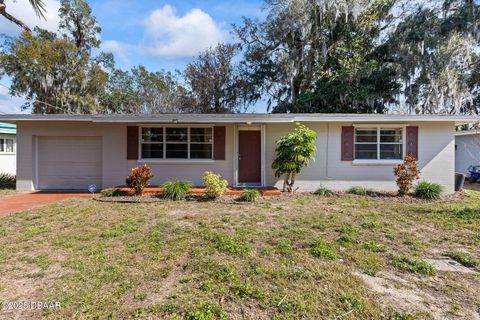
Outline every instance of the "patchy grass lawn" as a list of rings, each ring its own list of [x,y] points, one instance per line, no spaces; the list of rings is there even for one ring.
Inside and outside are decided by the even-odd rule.
[[[0,218],[0,301],[58,301],[62,307],[57,310],[0,311],[0,317],[36,318],[40,316],[55,319],[134,318],[212,319],[217,318],[267,319],[304,318],[327,319],[351,319],[478,318],[480,305],[480,278],[478,273],[454,273],[437,271],[423,259],[440,257],[446,254],[471,263],[480,260],[480,192],[469,191],[466,196],[429,203],[425,202],[357,196],[327,197],[307,195],[280,198],[264,198],[263,203],[243,204],[193,201],[134,204],[102,203],[87,198],[68,201],[27,212]]]
[[[14,189],[0,189],[0,198],[4,197],[5,196],[16,194],[18,192]]]

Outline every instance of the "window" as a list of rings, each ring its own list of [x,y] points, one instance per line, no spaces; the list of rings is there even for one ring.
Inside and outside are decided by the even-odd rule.
[[[355,128],[355,159],[362,160],[403,160],[403,128]]]
[[[213,153],[213,129],[205,127],[154,127],[150,128],[141,128],[141,154],[143,159],[212,159]]]
[[[14,147],[14,139],[6,138],[0,138],[0,153],[13,153],[15,152]]]

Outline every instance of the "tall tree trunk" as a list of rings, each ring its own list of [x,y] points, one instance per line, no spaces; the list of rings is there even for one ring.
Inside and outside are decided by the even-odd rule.
[[[24,23],[15,17],[6,12],[6,6],[4,2],[4,0],[0,0],[0,15],[4,16],[6,19],[16,24],[28,32],[31,32],[30,28]]]

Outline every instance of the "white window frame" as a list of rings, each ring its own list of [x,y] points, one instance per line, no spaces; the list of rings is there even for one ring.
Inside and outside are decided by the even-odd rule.
[[[360,125],[354,125],[354,156],[355,158],[356,152],[356,129],[368,129],[377,131],[377,159],[358,159],[354,158],[353,165],[394,165],[402,163],[406,153],[406,129],[407,125],[401,124],[372,125],[364,124]],[[380,137],[380,131],[383,129],[402,129],[402,155],[401,159],[380,159],[380,144],[381,146]]]
[[[144,163],[172,163],[170,164],[186,163],[190,164],[195,163],[214,163],[214,124],[185,125],[179,124],[162,124],[160,125],[151,125],[139,126],[139,142],[138,151],[139,157],[138,161]],[[212,158],[204,159],[190,158],[190,154],[191,136],[190,137],[191,128],[212,128]],[[166,128],[187,128],[188,131],[187,136],[187,154],[188,158],[166,158],[166,144],[176,143],[174,142],[166,142]],[[163,128],[163,158],[142,158],[142,143],[152,144],[161,143],[159,142],[142,142],[142,128]],[[192,143],[195,144],[209,144],[207,143]],[[178,142],[180,144],[184,142]]]
[[[13,151],[11,152],[4,151],[0,151],[0,154],[5,155],[15,155],[16,153],[16,139],[14,136],[6,135],[0,135],[0,139],[3,139],[3,149],[6,150],[6,140],[12,140],[13,142]]]

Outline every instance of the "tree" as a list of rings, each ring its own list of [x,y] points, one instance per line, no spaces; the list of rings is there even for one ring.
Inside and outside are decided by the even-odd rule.
[[[409,14],[398,22],[398,26],[390,34],[384,46],[389,51],[389,55],[396,65],[398,78],[404,83],[402,94],[404,95],[407,108],[406,112],[425,113],[446,113],[450,114],[467,113],[478,113],[478,102],[479,86],[478,75],[479,47],[480,5],[478,1],[466,0],[445,0],[437,2],[431,6],[422,6],[414,5],[407,7]]]
[[[307,167],[314,156],[317,149],[315,145],[316,132],[297,122],[297,126],[294,131],[287,134],[276,141],[276,157],[272,164],[272,168],[275,169],[275,176],[280,177],[284,174],[284,184],[283,189],[284,191],[293,192],[296,175],[300,173],[303,167]]]
[[[175,78],[171,73],[161,72],[151,72],[147,70],[142,66],[132,68],[130,71],[125,71],[116,69],[111,72],[106,88],[105,94],[101,97],[102,112],[107,113],[172,113],[181,112],[192,107],[194,103],[192,98],[187,91]]]
[[[61,6],[59,10],[59,14],[62,19],[59,25],[59,30],[63,38],[74,42],[79,51],[80,52],[87,51],[93,48],[98,48],[100,44],[99,36],[101,32],[101,28],[96,19],[92,14],[92,11],[90,7],[85,1],[79,0],[61,0]]]
[[[16,24],[26,31],[29,32],[31,31],[29,27],[23,22],[6,11],[6,7],[5,0],[0,0],[0,15],[4,16],[6,19]],[[44,2],[41,0],[28,0],[28,1],[30,5],[34,10],[37,16],[40,17],[44,18],[45,6]]]
[[[215,48],[211,48],[202,53],[191,63],[186,68],[183,74],[187,84],[195,101],[190,112],[209,113],[227,113],[240,111],[244,81],[239,77],[238,70],[232,62],[238,50],[238,46],[233,44],[219,44]]]
[[[253,85],[247,96],[249,102],[255,102],[263,96],[267,95],[269,106],[273,105],[273,112],[384,112],[386,103],[393,103],[398,86],[391,66],[382,59],[381,53],[376,51],[376,41],[381,29],[381,25],[389,19],[394,0],[354,0],[350,1],[284,0],[273,0],[265,2],[268,9],[267,18],[261,22],[245,19],[243,26],[234,28],[246,54],[242,63],[243,78]]]
[[[96,25],[95,18],[86,16],[90,11],[87,4],[80,0],[62,1],[60,12],[61,21],[60,30],[64,33],[60,39],[56,34],[36,27],[33,32],[24,32],[17,38],[9,38],[3,43],[0,55],[0,74],[6,74],[11,78],[12,84],[10,90],[12,95],[25,96],[27,100],[23,108],[32,108],[32,113],[94,113],[99,111],[99,97],[103,93],[108,77],[107,69],[113,67],[113,55],[102,53],[92,57],[91,49],[98,47],[100,41],[96,41],[100,28]],[[82,14],[82,24],[70,24],[69,21]]]

